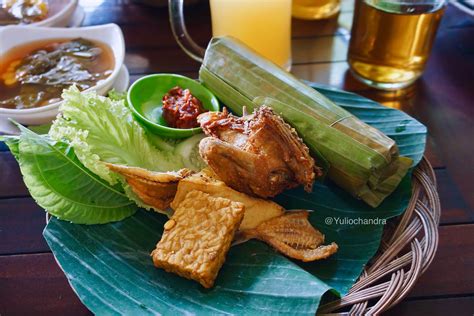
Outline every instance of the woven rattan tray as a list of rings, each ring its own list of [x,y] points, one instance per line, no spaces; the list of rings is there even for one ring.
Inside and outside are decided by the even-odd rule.
[[[317,314],[337,313],[341,315],[377,315],[399,303],[408,293],[421,275],[425,272],[433,260],[438,244],[438,227],[441,210],[434,171],[428,161],[424,158],[412,174],[413,194],[405,213],[387,224],[379,251],[376,256],[372,259],[364,270],[359,280],[354,284],[349,293],[344,297],[320,307]],[[338,312],[342,310],[346,312]]]

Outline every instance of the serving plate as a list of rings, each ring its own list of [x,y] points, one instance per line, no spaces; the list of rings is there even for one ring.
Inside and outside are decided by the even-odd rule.
[[[310,217],[311,223],[326,235],[326,240],[337,242],[340,251],[329,259],[312,263],[298,263],[285,258],[260,242],[248,242],[232,248],[212,290],[205,290],[193,282],[154,268],[149,255],[159,239],[166,217],[155,213],[140,211],[128,219],[115,223],[91,226],[70,224],[53,218],[44,230],[44,236],[74,290],[85,305],[96,314],[272,314],[282,313],[314,315],[322,299],[326,302],[348,294],[371,259],[379,249],[386,221],[401,215],[408,208],[408,219],[387,240],[398,250],[413,239],[420,227],[427,227],[432,231],[435,216],[427,215],[413,224],[409,221],[416,210],[413,205],[425,204],[436,209],[436,197],[431,189],[423,197],[418,188],[412,196],[411,172],[391,196],[375,209],[354,198],[330,182],[317,182],[311,194],[298,189],[285,192],[275,199],[285,208],[314,210]],[[426,127],[403,112],[385,107],[355,94],[319,85],[311,84],[317,90],[367,123],[379,129],[396,141],[401,155],[411,157],[417,165],[421,161],[426,143]],[[396,272],[397,276],[381,291],[361,293],[353,299],[356,303],[382,296],[382,305],[374,306],[374,311],[381,311],[402,296],[431,260],[436,239],[425,241],[422,251],[420,243],[414,242],[412,262],[406,255],[402,261],[394,259],[394,251],[382,252],[380,264],[365,271],[357,289],[362,291],[388,273]],[[415,175],[419,181],[432,182],[432,178],[416,169]],[[405,275],[402,268],[408,263],[412,263],[410,274]],[[335,310],[344,304],[334,306],[325,305],[326,310]],[[375,271],[376,275],[371,278],[365,276]],[[365,311],[368,305],[356,307]]]
[[[107,45],[111,48],[115,61],[115,65],[111,75],[86,91],[95,91],[99,94],[103,95],[110,90],[117,78],[123,64],[125,52],[125,47],[123,35],[120,27],[115,24],[104,24],[106,25],[78,28],[57,28],[37,27],[33,28],[25,26],[8,26],[0,29],[0,56],[4,54],[13,47],[34,41],[53,39],[71,39],[79,37],[103,43]],[[10,109],[0,108],[0,119],[10,118],[20,123],[29,125],[34,124],[44,124],[49,122],[57,115],[59,106],[61,102],[57,102],[43,107],[27,109]]]

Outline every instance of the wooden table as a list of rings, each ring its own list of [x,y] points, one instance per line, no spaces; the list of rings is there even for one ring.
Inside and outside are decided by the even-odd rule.
[[[293,73],[301,78],[331,85],[360,93],[390,106],[401,108],[428,126],[429,135],[426,155],[435,168],[442,205],[439,248],[435,260],[405,300],[387,314],[394,315],[473,315],[474,311],[474,116],[474,19],[451,5],[447,7],[426,72],[413,88],[394,99],[392,94],[380,94],[358,83],[349,75],[346,57],[352,12],[352,1],[344,1],[338,19],[316,22],[293,21]],[[73,292],[55,261],[41,234],[45,224],[45,214],[29,195],[23,183],[17,163],[9,152],[2,151],[0,158],[0,315],[23,315],[37,313],[80,315],[89,313]],[[127,46],[126,64],[134,80],[147,73],[170,72],[196,77],[199,65],[184,54],[174,41],[168,23],[167,8],[157,9],[131,3],[127,0],[81,0],[80,3],[86,11],[85,26],[112,22],[120,25],[124,33]],[[211,32],[208,7],[205,3],[187,8],[188,16],[192,15],[188,26],[196,40],[204,46],[209,39]]]

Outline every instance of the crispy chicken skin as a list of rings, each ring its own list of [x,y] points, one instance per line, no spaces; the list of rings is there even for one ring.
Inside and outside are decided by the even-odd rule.
[[[338,249],[338,245],[334,242],[328,245],[323,245],[325,238],[323,234],[312,226],[308,219],[309,213],[306,211],[290,211],[281,216],[276,217],[259,224],[256,228],[241,232],[238,237],[245,240],[255,238],[261,240],[270,245],[278,251],[289,257],[306,262],[314,261],[324,259],[336,253]]]
[[[123,176],[134,192],[143,202],[159,210],[164,210],[168,208],[171,202],[175,197],[179,181],[194,173],[190,170],[184,169],[174,172],[155,172],[140,168],[106,163],[106,165],[110,170]]]
[[[315,177],[322,173],[315,165],[314,159],[309,155],[309,150],[299,137],[296,132],[268,107],[262,106],[252,114],[239,117],[230,115],[224,107],[223,112],[209,112],[199,115],[198,120],[206,135],[210,136],[203,139],[200,143],[199,150],[202,157],[219,178],[235,190],[263,198],[272,197],[287,189],[303,184],[306,191],[311,191]]]

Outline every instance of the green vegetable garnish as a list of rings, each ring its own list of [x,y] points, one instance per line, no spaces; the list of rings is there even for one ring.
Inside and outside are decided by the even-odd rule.
[[[72,87],[62,93],[64,101],[60,109],[62,114],[53,124],[49,133],[52,138],[59,141],[65,141],[73,147],[78,158],[85,167],[112,185],[121,182],[127,196],[139,206],[148,209],[152,208],[138,198],[122,178],[108,169],[103,162],[139,167],[150,170],[163,172],[181,169],[185,167],[198,171],[202,166],[202,161],[198,154],[191,162],[190,157],[184,157],[175,151],[177,145],[167,141],[155,135],[148,135],[141,125],[135,120],[129,108],[125,105],[124,100],[117,95],[112,98],[99,96],[94,93],[80,93],[77,88]],[[167,214],[166,210],[155,210]],[[197,142],[193,142],[193,146],[197,146]]]
[[[80,93],[77,88],[73,87],[63,92],[64,101],[59,110],[63,113],[53,124],[49,134],[53,139],[70,143],[74,149],[79,160],[90,170],[108,182],[114,184],[118,182],[119,176],[111,171],[101,162],[105,162],[145,168],[154,171],[167,171],[179,169],[183,167],[181,160],[174,157],[172,152],[160,151],[152,145],[141,125],[135,121],[129,109],[125,106],[123,101],[115,101],[106,97],[99,96],[94,93]]]
[[[22,133],[20,137],[10,137],[5,140],[10,149],[18,160],[25,183],[36,202],[50,213],[60,219],[82,224],[97,224],[121,220],[135,213],[138,208],[124,193],[120,186],[112,186],[88,170],[77,158],[72,147],[63,142],[55,142],[48,137],[38,135],[22,126],[18,125]]]
[[[80,224],[97,224],[120,220],[133,214],[140,207],[151,209],[152,207],[146,204],[133,192],[124,179],[107,168],[104,162],[144,168],[155,171],[164,171],[178,170],[184,167],[198,171],[202,168],[203,162],[200,157],[197,148],[201,136],[197,135],[180,143],[164,139],[155,135],[150,135],[136,122],[129,108],[124,104],[124,99],[117,94],[111,98],[99,96],[94,93],[81,93],[75,86],[63,92],[64,101],[60,108],[61,114],[53,123],[48,135],[39,135],[19,125],[22,135],[5,137],[5,141],[19,163],[25,183],[34,199],[51,214],[61,219]],[[168,210],[154,210],[168,215]]]

